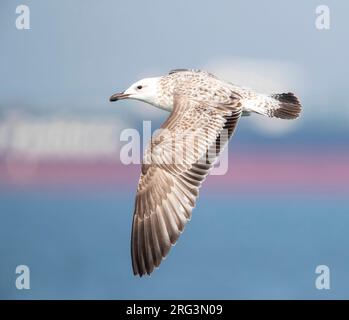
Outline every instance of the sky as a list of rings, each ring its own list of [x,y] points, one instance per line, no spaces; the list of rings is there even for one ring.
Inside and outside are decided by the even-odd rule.
[[[329,1],[330,15],[330,30],[320,30],[315,27],[317,1],[278,2],[270,0],[264,3],[245,1],[221,1],[214,3],[207,1],[177,1],[173,3],[158,1],[146,1],[133,3],[104,0],[98,3],[91,1],[76,2],[56,1],[45,3],[38,1],[21,1],[30,7],[30,30],[19,30],[14,26],[17,16],[15,12],[16,4],[10,1],[3,1],[1,5],[0,38],[2,45],[0,64],[1,69],[0,104],[0,132],[14,131],[19,133],[24,123],[28,138],[24,145],[39,140],[48,133],[48,122],[58,127],[59,134],[80,132],[81,123],[89,127],[90,134],[105,139],[99,125],[106,122],[105,133],[112,122],[115,127],[113,137],[118,137],[123,127],[142,129],[142,120],[152,120],[154,129],[166,119],[167,113],[137,102],[127,102],[117,105],[109,103],[108,98],[112,93],[124,90],[134,82],[144,77],[162,75],[175,68],[197,68],[210,71],[227,80],[242,86],[250,87],[260,92],[271,93],[294,91],[304,106],[302,117],[296,122],[270,121],[253,116],[240,124],[241,138],[244,143],[260,145],[271,140],[278,144],[278,137],[288,133],[288,139],[282,143],[297,145],[315,145],[319,148],[345,145],[349,134],[349,108],[347,95],[349,68],[347,61],[349,47],[345,41],[348,5],[340,1]],[[16,150],[17,141],[3,141],[8,134],[3,133],[0,139],[0,149]],[[62,146],[61,154],[69,153],[69,146]],[[44,148],[50,149],[53,136]]]
[[[11,1],[1,1],[1,29],[0,34],[2,46],[0,63],[3,79],[0,94],[1,112],[17,104],[26,109],[41,109],[42,113],[63,109],[73,113],[77,109],[91,109],[95,114],[111,112],[107,100],[111,92],[124,88],[143,76],[160,75],[178,67],[222,69],[222,64],[231,69],[229,61],[234,60],[238,66],[240,58],[245,66],[251,61],[259,65],[258,72],[267,77],[271,63],[278,65],[286,64],[291,70],[291,88],[300,92],[302,101],[311,111],[312,116],[325,122],[324,115],[328,116],[327,108],[329,103],[334,110],[345,113],[342,118],[349,119],[346,92],[349,69],[347,61],[349,47],[345,41],[348,5],[340,1],[329,1],[331,22],[329,30],[318,30],[315,26],[317,1],[297,1],[289,2],[269,1],[261,3],[253,1],[219,1],[214,3],[207,1],[177,1],[173,3],[160,1],[124,2],[104,0],[98,3],[91,1],[72,2],[63,0],[44,3],[35,0],[20,2],[29,5],[31,15],[30,30],[16,30],[15,25],[15,3]],[[240,85],[249,86],[248,77],[245,77]],[[299,84],[293,66],[303,80]],[[328,119],[333,126],[337,117],[333,116]],[[244,71],[254,77],[253,70]],[[288,80],[287,67],[283,79]],[[234,79],[234,69],[229,73]]]

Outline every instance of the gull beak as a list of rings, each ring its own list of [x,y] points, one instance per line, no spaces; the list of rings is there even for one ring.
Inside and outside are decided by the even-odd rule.
[[[131,94],[127,94],[123,92],[119,93],[117,93],[112,95],[109,99],[110,102],[116,101],[124,99],[127,99],[130,95]]]

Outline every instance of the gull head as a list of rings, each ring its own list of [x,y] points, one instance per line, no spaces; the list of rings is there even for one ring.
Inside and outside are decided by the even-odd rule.
[[[154,77],[152,78],[146,78],[138,81],[133,84],[126,90],[122,92],[114,94],[109,99],[111,102],[126,99],[132,99],[141,101],[157,106],[159,105],[158,100],[158,90],[160,77]]]

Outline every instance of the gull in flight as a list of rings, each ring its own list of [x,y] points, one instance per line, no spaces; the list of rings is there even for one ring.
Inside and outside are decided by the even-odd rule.
[[[170,112],[169,116],[157,133],[153,135],[149,146],[145,151],[138,185],[133,218],[131,241],[131,252],[133,273],[140,276],[151,273],[168,254],[171,246],[175,244],[190,218],[199,193],[199,189],[224,146],[232,135],[241,116],[255,113],[266,116],[284,119],[297,119],[301,111],[301,105],[293,93],[263,94],[221,80],[209,73],[199,70],[177,69],[164,76],[143,79],[133,84],[125,91],[111,96],[110,101],[129,99],[139,100]]]

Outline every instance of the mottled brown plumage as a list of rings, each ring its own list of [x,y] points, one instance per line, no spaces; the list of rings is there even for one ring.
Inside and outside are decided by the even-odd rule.
[[[132,266],[135,275],[150,274],[169,253],[171,246],[175,244],[190,218],[199,194],[199,189],[220,153],[233,133],[242,114],[257,113],[269,116],[290,119],[297,118],[301,110],[300,103],[292,93],[275,95],[263,95],[221,80],[209,73],[198,70],[177,69],[162,77],[145,79],[136,83],[123,93],[113,95],[109,100],[114,101],[127,98],[140,100],[172,112],[168,118],[154,136],[145,152],[136,197],[132,228],[131,245]]]

